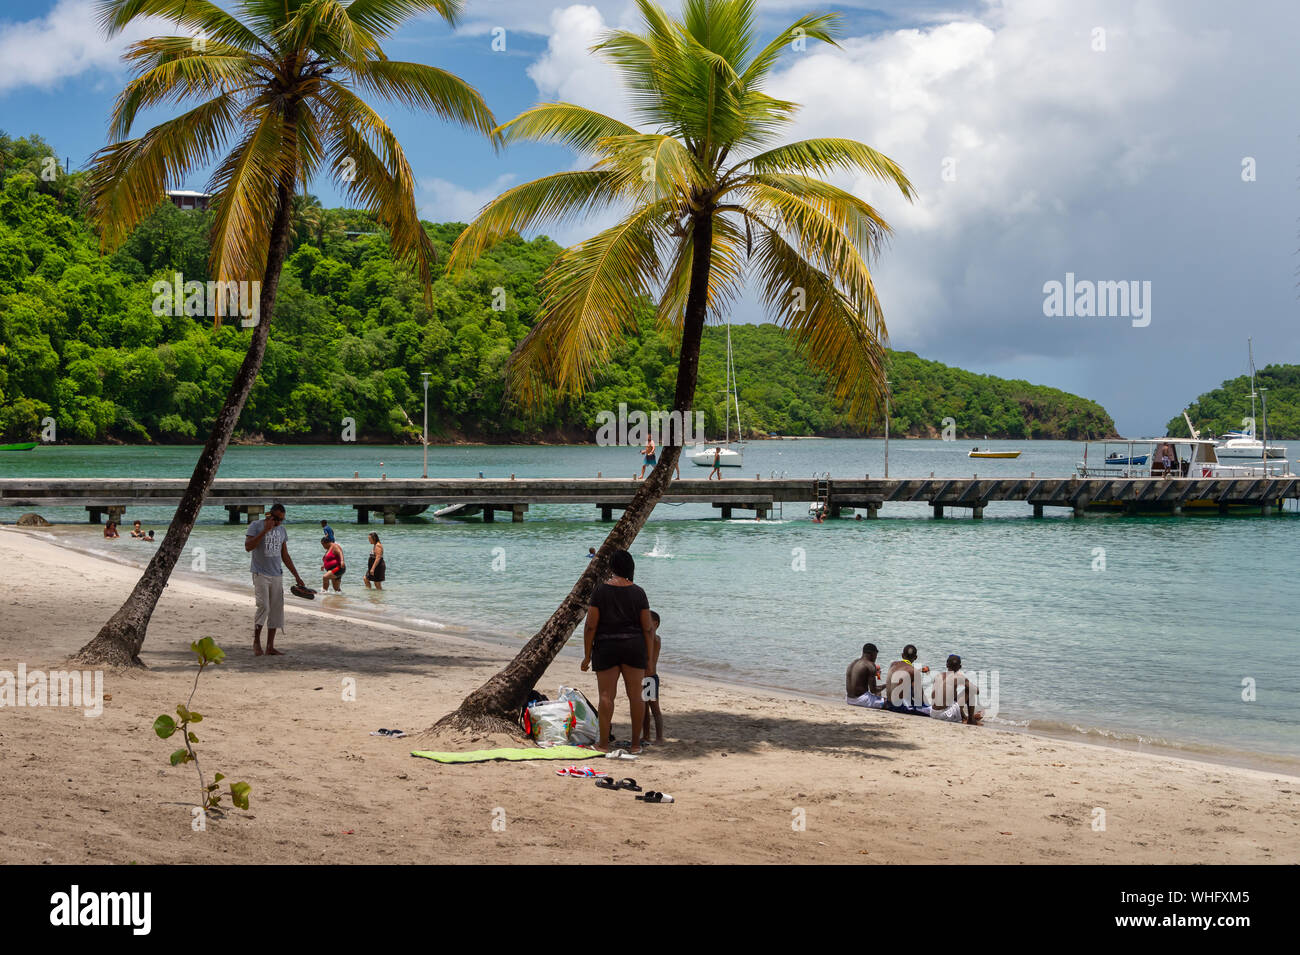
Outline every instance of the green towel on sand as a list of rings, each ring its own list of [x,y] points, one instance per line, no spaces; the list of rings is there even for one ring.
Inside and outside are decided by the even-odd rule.
[[[599,751],[572,746],[555,746],[548,748],[503,748],[456,753],[448,752],[413,751],[412,756],[426,758],[442,763],[471,763],[498,760],[516,761],[539,760],[577,760],[599,758],[605,755]]]

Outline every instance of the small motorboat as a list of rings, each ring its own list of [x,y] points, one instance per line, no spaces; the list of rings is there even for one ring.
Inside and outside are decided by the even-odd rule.
[[[26,451],[34,449],[39,442],[26,442],[6,444],[0,444],[0,451]]]
[[[985,458],[1014,459],[1019,457],[1022,452],[1021,450],[1000,451],[990,450],[981,450],[977,447],[968,452],[968,457],[973,458]]]
[[[1149,454],[1133,455],[1125,455],[1118,452],[1112,452],[1106,456],[1105,463],[1108,465],[1127,465],[1134,466],[1145,465],[1149,459]]]

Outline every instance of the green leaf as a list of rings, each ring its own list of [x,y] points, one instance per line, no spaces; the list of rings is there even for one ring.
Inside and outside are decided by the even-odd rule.
[[[204,719],[202,715],[196,711],[189,711],[188,714],[189,720],[187,721],[194,723],[200,722]]]
[[[211,637],[205,637],[200,640],[191,644],[191,649],[198,656],[201,666],[209,663],[214,664],[221,664],[225,658],[225,654]]]
[[[248,795],[251,790],[251,786],[245,782],[239,782],[230,785],[230,793],[233,804],[238,808],[247,810],[249,806],[249,800]]]
[[[218,772],[214,774],[214,785],[217,784],[226,777]]]
[[[184,704],[177,704],[176,711],[182,722],[190,721],[191,717],[190,712]]]
[[[188,732],[187,735],[189,742],[194,743],[199,742],[199,739],[196,734],[192,732]]]
[[[179,749],[170,754],[170,765],[175,766],[190,761],[191,757],[189,753],[186,749]]]
[[[176,730],[176,725],[174,720],[168,715],[160,715],[153,725],[154,732],[161,738],[165,739],[173,735]]]

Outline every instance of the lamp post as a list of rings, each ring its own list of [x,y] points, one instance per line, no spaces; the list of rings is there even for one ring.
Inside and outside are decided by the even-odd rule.
[[[428,476],[427,467],[428,432],[427,427],[427,398],[430,374],[429,372],[421,372],[423,384],[424,400],[423,427],[423,472],[422,477],[426,480]]]

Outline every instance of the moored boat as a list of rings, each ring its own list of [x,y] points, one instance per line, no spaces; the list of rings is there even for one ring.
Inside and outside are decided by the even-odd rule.
[[[26,442],[6,444],[0,444],[0,451],[25,451],[34,449],[39,442]]]

